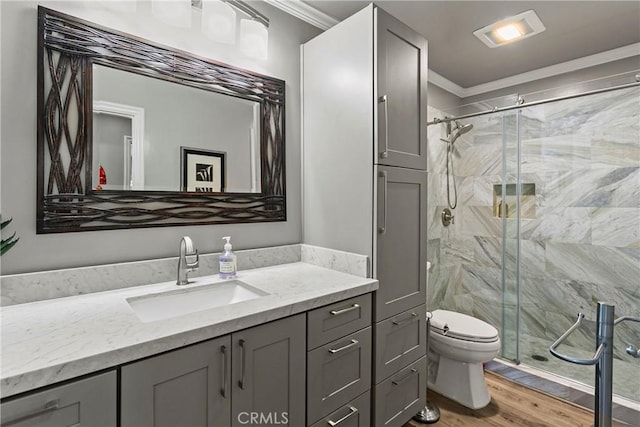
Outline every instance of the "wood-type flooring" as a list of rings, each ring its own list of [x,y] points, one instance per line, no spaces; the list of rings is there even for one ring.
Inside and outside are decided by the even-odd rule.
[[[472,410],[430,391],[427,398],[438,405],[441,412],[440,421],[432,425],[438,427],[582,427],[594,426],[594,416],[592,412],[571,403],[564,401],[542,392],[520,385],[492,372],[485,372],[485,376],[492,400],[488,406],[479,410]],[[423,427],[429,425],[411,421],[404,427]],[[612,425],[616,427],[628,426],[633,425],[614,421]]]

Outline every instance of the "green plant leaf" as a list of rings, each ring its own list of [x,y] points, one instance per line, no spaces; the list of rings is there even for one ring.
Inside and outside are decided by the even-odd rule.
[[[9,219],[0,223],[0,230],[4,229],[4,228],[12,222],[13,218],[9,218]]]
[[[15,232],[14,235],[10,238],[6,240],[2,240],[0,244],[0,256],[4,255],[4,254],[12,248],[19,240],[19,238],[12,240],[15,235]]]

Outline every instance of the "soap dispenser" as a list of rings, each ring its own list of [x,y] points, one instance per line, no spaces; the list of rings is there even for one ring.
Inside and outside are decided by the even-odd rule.
[[[230,236],[226,236],[221,239],[226,240],[224,247],[224,251],[219,257],[219,277],[226,279],[234,278],[237,272],[236,255],[232,251],[232,246],[230,242]]]

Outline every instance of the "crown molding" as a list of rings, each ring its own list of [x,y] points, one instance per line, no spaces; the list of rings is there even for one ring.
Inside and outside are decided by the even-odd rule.
[[[323,30],[327,30],[339,22],[339,21],[332,17],[299,0],[263,0],[267,3],[277,8],[314,26]]]
[[[634,44],[565,62],[500,79],[478,85],[464,88],[460,86],[431,70],[428,75],[429,82],[461,98],[465,98],[519,85],[526,83],[567,73],[635,56],[640,56],[640,43]]]
[[[465,97],[466,89],[449,80],[441,75],[430,69],[428,69],[428,82],[433,84],[448,92],[453,94],[460,98]]]
[[[463,90],[464,97],[469,97],[538,80],[555,76],[615,61],[635,56],[640,56],[640,42],[630,45],[572,60],[545,67],[478,85],[465,88]]]

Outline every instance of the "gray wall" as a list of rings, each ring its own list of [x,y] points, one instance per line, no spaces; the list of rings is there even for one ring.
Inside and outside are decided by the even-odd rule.
[[[151,18],[149,2],[137,2],[136,13],[117,13],[105,9],[104,2],[2,1],[0,33],[2,58],[1,69],[1,169],[0,202],[3,215],[15,218],[10,228],[18,233],[20,241],[13,249],[2,257],[2,274],[8,274],[176,256],[180,237],[189,234],[202,253],[220,251],[223,243],[221,237],[231,234],[235,249],[251,248],[301,242],[300,178],[300,45],[321,31],[262,2],[251,4],[270,18],[269,39],[269,60],[255,61],[242,55],[234,47],[213,43],[201,34],[197,19],[191,29],[172,28]],[[36,61],[37,9],[38,3],[113,28],[247,69],[277,77],[286,81],[286,154],[287,222],[277,223],[175,227],[36,235]]]

